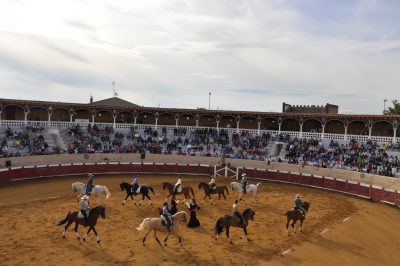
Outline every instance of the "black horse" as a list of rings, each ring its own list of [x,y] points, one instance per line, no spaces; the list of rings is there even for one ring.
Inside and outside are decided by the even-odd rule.
[[[123,205],[124,205],[127,198],[130,197],[134,201],[136,206],[136,201],[134,200],[134,196],[137,194],[133,192],[133,187],[131,184],[124,182],[120,184],[121,191],[125,190],[127,194],[122,204]],[[149,191],[151,191],[155,197],[155,194],[153,188],[149,186],[142,185],[140,188],[139,193],[142,194],[142,198],[139,204],[140,205],[141,205],[145,197],[148,198],[150,205],[152,205],[151,199],[149,195]]]
[[[83,237],[83,240],[86,241],[86,239],[85,239],[91,230],[95,233],[97,241],[97,243],[100,243],[100,239],[95,229],[95,226],[100,215],[104,220],[105,218],[105,207],[103,206],[96,206],[96,207],[90,210],[89,215],[87,221],[86,227],[88,226],[89,228],[87,232]],[[70,211],[65,218],[59,221],[57,225],[59,226],[64,224],[67,223],[64,230],[63,234],[63,238],[65,238],[66,231],[69,226],[74,222],[75,222],[75,226],[74,230],[77,238],[78,240],[80,239],[79,234],[77,230],[79,225],[84,225],[84,221],[83,216],[80,212],[81,211]]]
[[[233,243],[229,238],[229,232],[230,226],[237,227],[242,227],[245,234],[245,238],[246,238],[248,242],[251,239],[247,238],[247,228],[249,220],[254,220],[255,212],[255,211],[250,208],[248,208],[242,213],[244,220],[241,226],[240,223],[240,218],[235,215],[225,215],[225,216],[218,219],[215,226],[216,237],[214,238],[217,240],[222,232],[225,226],[227,239],[232,245]]]
[[[289,224],[291,220],[293,221],[291,225],[294,229],[294,225],[296,224],[297,220],[300,220],[300,232],[302,232],[302,225],[306,214],[302,215],[300,210],[293,209],[291,210],[286,212],[285,216],[287,217],[286,232],[289,233],[288,230]],[[302,203],[302,206],[306,211],[307,214],[310,206],[310,203],[306,201]]]

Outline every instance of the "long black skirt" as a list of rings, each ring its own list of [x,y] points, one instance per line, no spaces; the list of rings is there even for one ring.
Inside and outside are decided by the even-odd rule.
[[[196,216],[196,212],[195,211],[191,211],[190,214],[190,219],[188,225],[188,227],[193,228],[200,226],[200,222],[197,218]]]

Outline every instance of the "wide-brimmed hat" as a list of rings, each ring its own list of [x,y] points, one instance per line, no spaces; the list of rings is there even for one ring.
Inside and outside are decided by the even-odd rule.
[[[246,173],[244,173],[241,175],[242,177],[246,176]]]
[[[89,198],[89,196],[85,195],[84,194],[81,198],[81,200],[88,200]]]
[[[88,177],[94,177],[94,175],[92,174],[88,174]]]
[[[298,194],[294,197],[296,198],[300,198],[301,197],[300,194]]]

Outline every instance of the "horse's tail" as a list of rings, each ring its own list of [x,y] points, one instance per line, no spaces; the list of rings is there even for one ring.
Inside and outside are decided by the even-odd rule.
[[[77,190],[74,185],[76,183],[73,183],[72,186],[73,192],[76,193],[77,191]]]
[[[190,190],[193,196],[194,199],[195,197],[195,196],[193,188],[190,188]]]
[[[215,226],[215,231],[217,235],[221,234],[223,231],[223,219],[222,217],[218,219]]]
[[[224,186],[224,188],[226,191],[229,196],[229,191],[227,187],[228,186]]]
[[[151,218],[145,218],[141,224],[140,223],[139,227],[135,228],[137,229],[135,230],[142,231],[146,225],[150,222]]]
[[[110,193],[107,187],[105,186],[104,185],[104,190],[106,194],[106,198],[107,200],[110,196]]]
[[[68,220],[68,217],[71,212],[72,211],[69,211],[65,218],[61,220],[57,223],[57,227],[58,226],[65,224]]]
[[[148,188],[153,194],[155,197],[155,193],[152,187],[149,186]]]

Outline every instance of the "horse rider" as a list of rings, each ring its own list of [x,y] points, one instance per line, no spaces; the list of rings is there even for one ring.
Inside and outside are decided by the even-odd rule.
[[[132,183],[133,187],[132,186],[132,191],[133,195],[136,195],[137,193],[137,191],[139,187],[138,175],[136,173],[134,176],[134,179]]]
[[[302,207],[303,202],[302,202],[300,194],[297,194],[295,197],[294,204],[295,202],[295,206],[294,208],[295,210],[299,210],[301,214],[303,219],[305,219],[306,210]]]
[[[167,227],[169,232],[171,232],[170,228],[173,224],[172,215],[171,215],[168,207],[168,203],[167,200],[166,200],[163,205],[162,214],[165,218],[167,222]]]
[[[94,175],[92,174],[88,174],[88,179],[86,183],[85,188],[84,194],[86,195],[90,195],[91,192],[93,188],[94,187],[93,182]]]
[[[248,183],[247,177],[245,173],[243,173],[242,176],[241,182],[243,190],[243,193],[246,194],[247,183]]]
[[[214,175],[211,174],[211,179],[209,183],[208,184],[211,190],[215,190],[216,188],[216,181]]]
[[[87,212],[89,208],[89,196],[85,195],[84,194],[81,198],[80,203],[80,210],[83,216],[84,220],[84,221],[83,225],[85,226],[87,225],[88,215],[87,217]]]
[[[177,194],[179,187],[183,186],[182,185],[182,182],[180,177],[178,177],[178,179],[174,187],[174,194]]]
[[[233,215],[239,218],[239,227],[243,227],[244,223],[244,218],[242,214],[240,212],[238,206],[239,201],[237,200],[236,199],[233,205],[232,204],[233,211]]]

